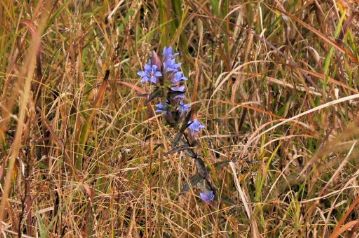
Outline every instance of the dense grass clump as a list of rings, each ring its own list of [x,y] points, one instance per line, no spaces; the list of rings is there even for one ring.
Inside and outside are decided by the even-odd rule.
[[[5,0],[0,3],[0,216],[0,229],[2,237],[356,237],[359,233],[359,147],[358,143],[359,133],[359,6],[356,0],[311,1],[291,0],[284,1],[200,0],[68,1],[17,1]],[[157,113],[159,101],[149,99],[154,86],[142,84],[138,71],[143,69],[153,51],[161,56],[163,48],[170,46],[180,54],[175,56],[182,64],[180,69],[186,79],[186,102],[191,111],[185,122],[198,120],[206,127],[193,138],[178,136],[186,133],[185,129]],[[184,87],[183,81],[171,87]]]

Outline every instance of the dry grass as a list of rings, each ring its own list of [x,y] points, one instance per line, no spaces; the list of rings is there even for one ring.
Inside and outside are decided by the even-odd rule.
[[[358,149],[359,127],[358,113],[359,55],[359,5],[356,0],[287,0],[242,1],[218,0],[50,1],[19,1],[5,0],[0,2],[0,124],[1,236],[7,237],[271,237],[357,237],[359,233],[359,190]],[[197,117],[207,126],[195,151],[203,156],[216,190],[216,200],[208,205],[198,198],[198,187],[194,186],[185,193],[181,190],[196,174],[195,162],[184,153],[168,153],[176,131],[165,125],[160,117],[151,115],[151,108],[140,95],[151,89],[141,84],[136,74],[146,61],[151,50],[159,50],[170,44],[179,51],[185,74],[189,77],[187,95],[199,109]]]

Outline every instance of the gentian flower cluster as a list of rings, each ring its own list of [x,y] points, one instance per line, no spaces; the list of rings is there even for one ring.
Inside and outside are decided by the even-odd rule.
[[[154,100],[156,98],[160,98],[160,100],[155,106],[155,112],[161,114],[170,126],[177,128],[182,123],[179,135],[181,135],[186,130],[192,139],[197,137],[198,135],[205,127],[199,120],[195,118],[190,105],[185,103],[185,99],[186,87],[185,83],[188,79],[181,70],[181,63],[177,62],[176,58],[179,54],[174,52],[172,47],[164,47],[161,58],[153,50],[151,59],[145,64],[144,69],[137,73],[140,77],[142,83],[147,83],[153,86],[154,88],[153,92],[148,97],[148,101]],[[215,196],[213,187],[208,179],[208,176],[202,175],[202,178],[210,189],[201,189],[202,191],[199,196],[204,202],[208,203],[214,200]],[[207,171],[201,158],[194,152],[192,148],[194,144],[188,144],[188,150],[191,150],[191,157],[197,161],[196,166],[202,166],[197,171],[206,171],[202,174],[207,174]],[[173,142],[173,146],[175,147],[177,142]]]
[[[155,86],[157,90],[161,92],[159,95],[166,99],[154,105],[156,113],[162,113],[169,124],[176,125],[189,113],[191,108],[190,105],[185,103],[185,96],[186,88],[185,83],[188,79],[181,70],[181,63],[176,62],[176,58],[179,54],[174,52],[172,47],[164,47],[161,60],[156,52],[152,52],[152,57],[144,67],[144,70],[140,71],[137,73],[140,77],[142,83],[149,83]],[[201,130],[205,128],[203,124],[197,119],[188,120],[188,131],[193,136],[197,136]]]

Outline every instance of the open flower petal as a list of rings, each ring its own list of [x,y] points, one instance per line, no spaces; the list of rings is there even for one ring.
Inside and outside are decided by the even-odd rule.
[[[191,134],[194,135],[198,134],[201,130],[205,128],[205,126],[196,119],[192,120],[194,121],[189,121],[189,124],[188,129],[189,129]]]
[[[162,73],[157,69],[159,69],[157,65],[154,65],[149,62],[150,63],[145,64],[144,69],[143,71],[139,71],[137,74],[141,77],[141,82],[144,83],[150,83],[157,84],[158,82],[158,78],[161,77],[162,77]]]

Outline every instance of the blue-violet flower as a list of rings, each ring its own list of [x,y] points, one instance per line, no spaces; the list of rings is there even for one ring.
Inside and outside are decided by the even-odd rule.
[[[201,192],[200,191],[200,196],[201,200],[202,200],[207,203],[209,203],[213,201],[215,197],[214,192],[210,190],[211,191]]]
[[[141,83],[145,83],[149,82],[155,84],[158,82],[158,78],[162,76],[162,73],[158,70],[158,66],[157,65],[153,65],[149,63],[146,63],[144,67],[144,71],[140,71],[137,73],[141,78]]]
[[[156,111],[155,109],[156,113],[162,113],[167,111],[168,109],[168,104],[166,103],[159,103],[155,105],[156,109]]]
[[[180,70],[179,72],[175,72],[173,75],[173,76],[171,80],[172,83],[175,84],[175,85],[179,83],[187,80],[187,76],[186,78]]]
[[[184,93],[185,91],[185,86],[183,85],[179,86],[173,86],[172,85],[171,90],[175,92],[179,92]]]
[[[174,95],[172,99],[176,101],[177,102],[181,101],[185,99],[185,95],[184,92],[178,92],[174,91],[179,94]]]
[[[194,135],[198,133],[203,129],[206,127],[198,121],[200,120],[194,119],[193,121],[189,121],[189,125],[188,127],[191,133],[192,134]]]
[[[165,59],[164,63],[163,64],[163,65],[165,72],[174,72],[174,73],[178,71],[180,69],[181,63],[176,63],[175,59]]]
[[[189,104],[186,104],[181,101],[179,104],[178,109],[181,114],[189,111],[191,107],[190,106]]]
[[[173,54],[175,53],[173,53],[173,48],[171,47],[164,47],[163,51],[163,55],[164,59],[172,59],[178,55],[178,53]]]

